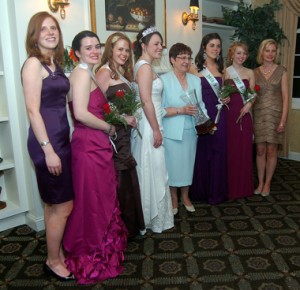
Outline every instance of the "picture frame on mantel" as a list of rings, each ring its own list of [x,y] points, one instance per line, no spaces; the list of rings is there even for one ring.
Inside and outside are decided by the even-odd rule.
[[[163,37],[163,46],[166,47],[167,40],[166,39],[167,35],[166,28],[166,0],[153,0],[154,5],[153,6],[154,15],[151,15],[149,18],[141,16],[137,16],[133,15],[132,19],[130,17],[130,24],[119,25],[120,17],[118,21],[118,15],[109,15],[111,11],[105,11],[108,10],[109,5],[113,5],[112,7],[120,6],[125,4],[126,8],[122,9],[120,14],[123,19],[122,14],[127,13],[127,15],[132,15],[130,14],[131,8],[136,8],[138,13],[143,14],[143,12],[139,10],[145,8],[145,0],[140,0],[141,3],[135,7],[131,3],[139,3],[138,1],[132,2],[131,0],[90,0],[91,29],[93,32],[97,33],[100,39],[101,44],[105,44],[107,38],[113,33],[117,31],[122,32],[128,36],[132,42],[135,41],[138,31],[142,29],[143,27],[149,25],[145,21],[149,20],[149,23],[154,22],[157,29]],[[113,16],[111,20],[113,25],[109,25],[108,20],[109,16]],[[110,3],[113,1],[116,3]],[[127,7],[128,11],[125,11]],[[151,10],[151,7],[148,8]]]

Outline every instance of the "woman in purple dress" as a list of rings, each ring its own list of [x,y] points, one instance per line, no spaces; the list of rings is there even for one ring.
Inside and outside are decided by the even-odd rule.
[[[224,85],[232,85],[238,91],[230,95],[230,101],[228,105],[229,109],[227,116],[227,132],[228,180],[228,196],[229,200],[250,196],[253,194],[254,187],[253,182],[252,147],[253,135],[253,126],[251,112],[252,105],[255,100],[255,95],[247,96],[244,92],[248,89],[254,90],[255,82],[254,72],[250,69],[245,68],[243,64],[246,60],[248,56],[248,49],[246,45],[240,42],[233,42],[228,50],[227,57],[228,66],[225,72],[224,80]]]
[[[74,208],[68,221],[64,237],[64,246],[67,253],[66,264],[73,273],[79,284],[87,284],[101,281],[118,276],[123,270],[124,251],[127,245],[127,231],[123,222],[120,217],[119,203],[117,197],[117,188],[116,173],[113,161],[113,150],[109,138],[115,135],[115,127],[103,120],[103,107],[107,101],[101,90],[94,81],[95,77],[92,72],[93,66],[99,63],[101,55],[100,41],[97,35],[90,31],[83,31],[76,35],[72,43],[72,48],[80,63],[73,71],[70,76],[70,90],[68,96],[71,111],[74,122],[74,130],[71,143],[72,149],[72,167],[74,191],[75,195],[74,202]]]
[[[125,114],[124,118],[128,124],[126,129],[124,125],[116,125],[117,137],[114,141],[117,150],[114,154],[114,161],[118,176],[118,197],[120,205],[121,216],[128,230],[128,237],[134,237],[141,231],[145,229],[141,200],[139,185],[136,169],[136,162],[131,152],[130,136],[132,127],[136,127],[136,117]],[[108,101],[114,103],[116,99],[116,93],[121,91],[128,92],[131,90],[131,83],[133,79],[132,53],[131,48],[131,43],[128,37],[122,33],[117,32],[110,35],[106,41],[105,48],[98,71],[97,70],[96,77],[107,97]]]
[[[44,265],[45,272],[63,281],[74,278],[64,263],[65,259],[61,243],[67,219],[73,207],[73,193],[71,171],[71,149],[69,139],[69,126],[66,111],[66,95],[69,89],[69,81],[59,66],[62,65],[64,49],[60,27],[56,19],[47,12],[39,12],[32,17],[29,23],[26,40],[26,49],[28,57],[22,68],[22,81],[27,111],[30,121],[28,141],[28,150],[35,167],[39,191],[42,199],[45,204],[44,211],[44,219],[46,231],[47,249],[47,259]]]
[[[195,163],[193,181],[190,194],[191,199],[195,201],[204,201],[210,204],[217,204],[227,199],[227,143],[226,122],[227,108],[223,106],[219,98],[219,94],[222,83],[223,64],[222,51],[222,44],[220,36],[216,33],[211,33],[204,36],[201,43],[200,49],[196,57],[195,62],[197,66],[197,71],[195,74],[200,77],[202,85],[202,98],[206,108],[209,117],[217,123],[217,130],[212,134],[200,135],[198,137]],[[226,99],[222,101],[226,103],[230,100]],[[217,116],[219,112],[219,118]]]

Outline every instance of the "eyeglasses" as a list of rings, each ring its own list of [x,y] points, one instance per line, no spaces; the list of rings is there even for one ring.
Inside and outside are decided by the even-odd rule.
[[[182,61],[191,61],[194,59],[192,57],[188,57],[178,56],[176,58],[180,59]]]

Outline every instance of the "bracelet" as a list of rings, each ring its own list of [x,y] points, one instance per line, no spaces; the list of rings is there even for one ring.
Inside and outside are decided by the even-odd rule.
[[[48,141],[41,141],[40,144],[40,146],[44,147],[45,146],[51,142]]]
[[[178,110],[180,109],[176,108],[176,114],[178,115],[180,111]]]
[[[110,129],[106,130],[107,135],[108,134],[109,136],[112,131],[112,124],[109,124],[109,128]]]

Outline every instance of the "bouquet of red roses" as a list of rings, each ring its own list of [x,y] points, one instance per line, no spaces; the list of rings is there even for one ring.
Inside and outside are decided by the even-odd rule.
[[[125,119],[120,113],[118,109],[113,103],[109,102],[103,105],[104,115],[104,120],[108,123],[114,125],[123,125],[126,127],[127,127],[127,123]]]
[[[127,127],[127,123],[124,117],[125,115],[132,116],[139,118],[138,109],[142,107],[141,102],[136,100],[136,92],[132,89],[128,91],[122,90],[117,91],[115,95],[114,101],[113,105],[112,103],[108,103],[109,105],[109,111],[108,108],[104,109],[105,114],[104,115],[105,121],[111,124],[116,125],[124,125],[126,129]],[[135,129],[141,138],[141,135],[138,129],[134,128]]]
[[[117,107],[120,114],[124,114],[132,116],[135,116],[136,113],[139,108],[141,108],[141,102],[136,100],[136,92],[132,89],[128,91],[123,90],[119,90],[115,93],[116,97],[114,101],[115,106]]]

